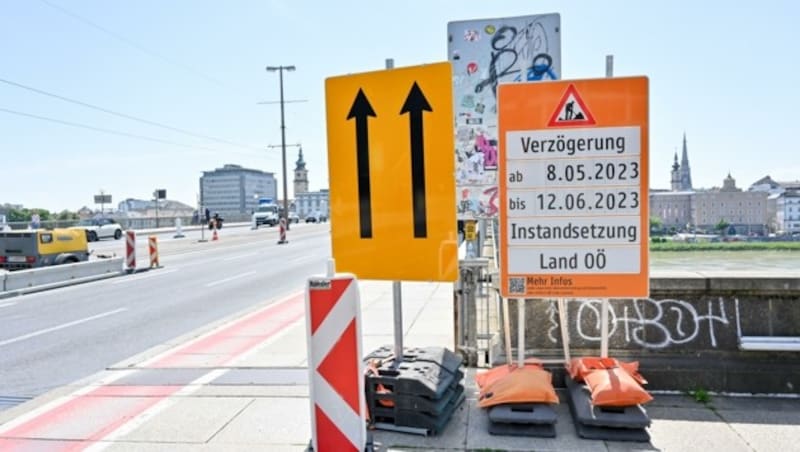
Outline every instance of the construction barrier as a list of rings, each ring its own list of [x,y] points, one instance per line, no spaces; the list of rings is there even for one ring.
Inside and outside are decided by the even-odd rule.
[[[288,243],[287,239],[286,238],[286,220],[285,218],[281,218],[279,224],[279,239],[278,244],[284,244]]]
[[[149,244],[150,268],[156,268],[160,267],[159,260],[158,245],[157,236],[151,235],[148,240]]]
[[[361,322],[357,279],[351,275],[337,275],[333,276],[309,278],[306,290],[307,331],[310,402],[312,433],[312,450],[321,452],[364,451],[366,442],[365,402],[361,342]]]
[[[136,271],[136,234],[134,230],[126,230],[126,269],[129,271]]]
[[[120,257],[118,258],[102,259],[77,263],[51,266],[11,272],[0,271],[0,295],[5,291],[33,291],[64,286],[75,283],[119,275],[125,259]]]
[[[213,228],[212,241],[216,241],[219,240],[217,229],[217,223],[215,220],[211,220],[213,221]]]
[[[182,222],[181,218],[176,218],[175,221],[176,229],[176,233],[173,238],[184,238],[185,236],[183,233],[182,226]]]

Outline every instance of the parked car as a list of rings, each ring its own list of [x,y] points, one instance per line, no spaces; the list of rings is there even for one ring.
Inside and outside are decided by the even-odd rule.
[[[95,218],[93,219],[88,219],[80,220],[76,226],[71,227],[71,229],[80,229],[85,230],[87,241],[92,242],[105,238],[112,238],[118,240],[122,237],[123,233],[121,225],[111,218]]]
[[[317,222],[324,222],[328,220],[327,215],[324,214],[318,211],[317,212],[309,213],[305,218],[306,223]]]
[[[292,212],[290,212],[288,216],[288,221],[291,223],[298,223],[300,222],[300,218],[299,217],[296,213]]]

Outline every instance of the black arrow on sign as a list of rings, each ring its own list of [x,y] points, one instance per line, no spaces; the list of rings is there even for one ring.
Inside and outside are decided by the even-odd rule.
[[[361,238],[372,238],[371,205],[370,172],[369,162],[368,116],[376,117],[375,113],[362,89],[359,89],[346,120],[356,118],[356,125],[355,129],[356,137],[357,170],[358,184],[360,233]]]
[[[399,114],[409,113],[409,122],[411,153],[412,183],[412,193],[414,232],[414,238],[427,238],[427,232],[424,154],[423,111],[433,111],[418,84],[415,81]]]

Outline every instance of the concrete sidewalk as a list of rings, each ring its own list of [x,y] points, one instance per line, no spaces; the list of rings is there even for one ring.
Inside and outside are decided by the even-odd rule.
[[[279,300],[270,300],[251,310],[165,344],[116,365],[99,374],[0,413],[0,451],[100,450],[123,451],[303,451],[311,438],[303,294],[298,293]],[[428,437],[373,430],[374,443],[382,450],[605,450],[721,450],[800,451],[800,399],[714,397],[704,406],[684,395],[660,395],[646,408],[653,422],[650,443],[624,443],[578,439],[563,392],[559,392],[557,438],[549,439],[489,436],[487,414],[476,406],[474,369],[468,369],[465,384],[468,397],[441,435]],[[403,315],[406,346],[443,346],[453,349],[453,284],[431,283],[403,283]],[[392,283],[361,281],[363,349],[365,353],[393,342]]]

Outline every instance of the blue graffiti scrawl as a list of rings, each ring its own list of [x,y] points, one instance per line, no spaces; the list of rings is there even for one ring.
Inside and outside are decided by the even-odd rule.
[[[531,20],[521,31],[513,26],[506,25],[497,30],[491,41],[491,57],[489,65],[489,76],[476,85],[475,92],[479,94],[487,85],[491,86],[494,97],[496,98],[497,86],[500,80],[508,81],[510,76],[512,81],[539,81],[547,79],[556,80],[557,76],[552,66],[554,60],[547,51],[548,45],[546,32],[541,22]]]
[[[555,80],[559,78],[561,61],[560,42],[560,17],[557,13],[531,16],[452,22],[448,24],[448,54],[453,66],[455,121],[457,182],[462,197],[457,201],[459,218],[491,217],[497,214],[497,176],[498,152],[496,90],[499,83],[530,81]]]

